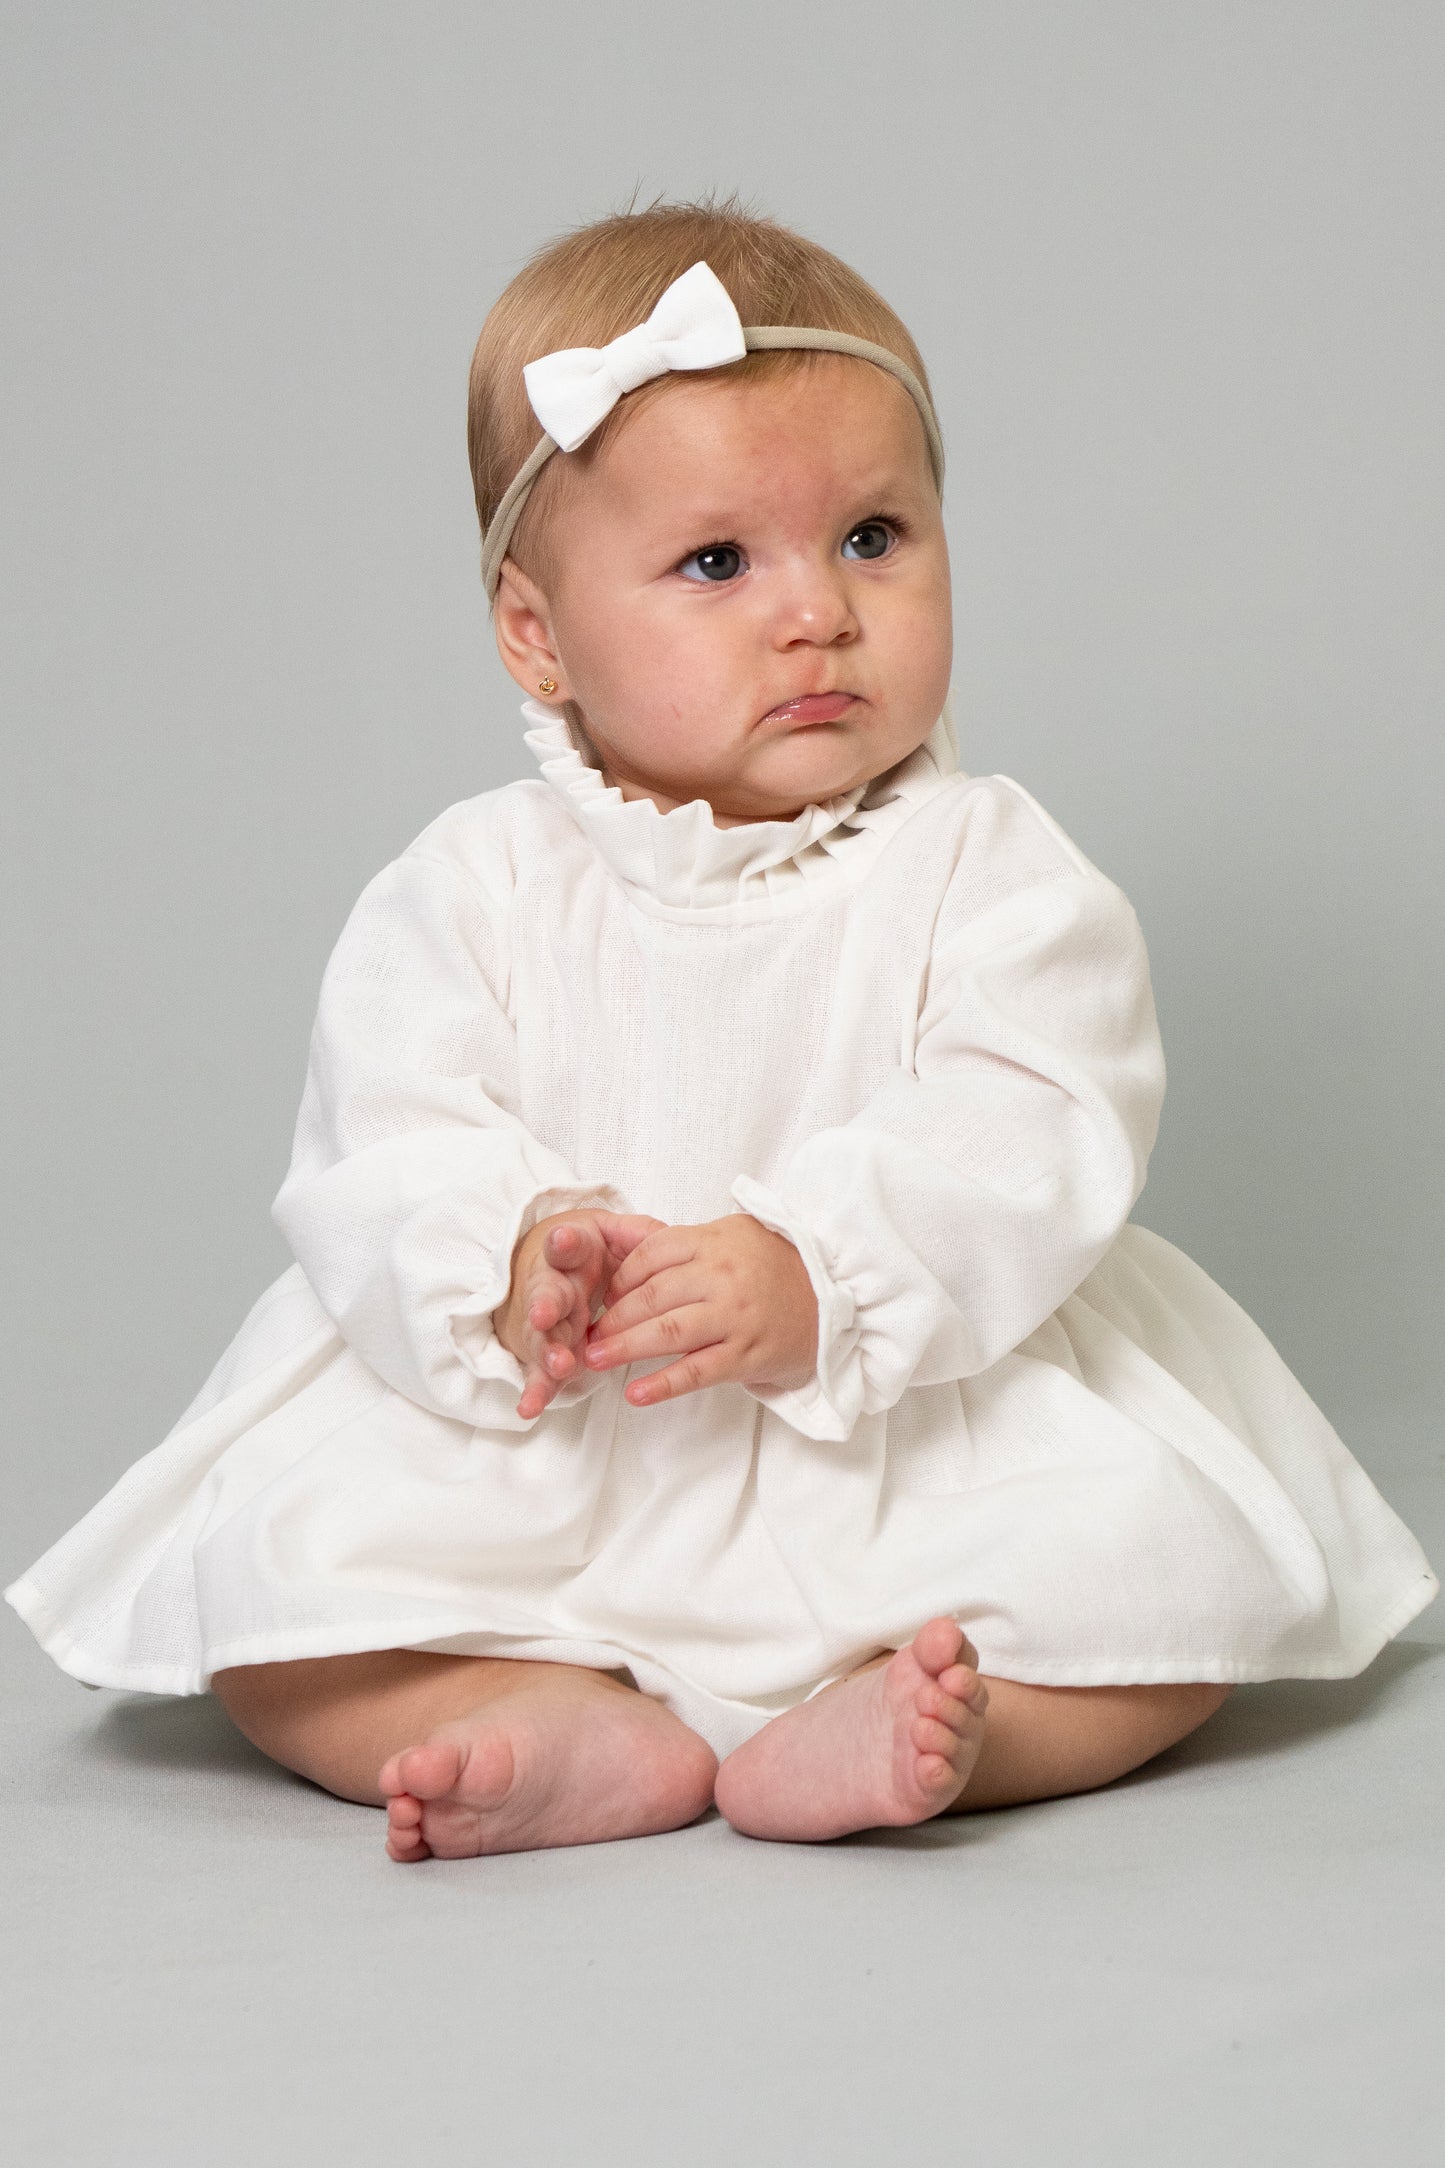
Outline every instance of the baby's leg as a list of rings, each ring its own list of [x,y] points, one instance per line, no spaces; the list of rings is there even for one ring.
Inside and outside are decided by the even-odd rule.
[[[1069,1688],[1053,1688],[988,1677],[988,1710],[980,1752],[965,1786],[946,1812],[960,1813],[1005,1806],[1098,1788],[1137,1768],[1192,1732],[1217,1710],[1231,1690],[1228,1684],[1206,1681]]]
[[[344,1798],[388,1807],[388,1852],[403,1861],[598,1841],[677,1828],[697,1818],[710,1804],[717,1761],[705,1742],[659,1704],[605,1672],[553,1663],[443,1655],[411,1650],[387,1650],[226,1669],[214,1675],[212,1688],[240,1730],[270,1757]]]
[[[868,1827],[912,1824],[935,1815],[1002,1806],[1097,1787],[1129,1771],[1183,1737],[1217,1708],[1229,1689],[1212,1683],[1070,1689],[1031,1687],[978,1675],[977,1655],[954,1620],[939,1618],[927,1622],[907,1648],[882,1656],[774,1720],[725,1760],[717,1777],[716,1802],[727,1820],[748,1834],[792,1841],[825,1839]]]

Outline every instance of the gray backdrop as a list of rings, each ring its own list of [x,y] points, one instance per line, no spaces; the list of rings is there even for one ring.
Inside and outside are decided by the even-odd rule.
[[[447,803],[530,771],[515,695],[491,652],[464,447],[471,344],[491,300],[544,237],[642,196],[738,188],[826,243],[880,286],[914,328],[930,364],[949,452],[964,766],[1019,778],[1137,906],[1152,953],[1171,1087],[1151,1176],[1136,1216],[1195,1255],[1258,1318],[1440,1566],[1441,1426],[1442,10],[1437,4],[32,5],[5,8],[4,110],[5,1579],[47,1545],[174,1421],[261,1288],[289,1261],[267,1217],[285,1169],[320,971],[363,883]],[[37,2019],[41,2101],[82,1979],[93,1984],[93,1907],[112,1922],[117,1978],[145,1951],[169,2012],[143,2050],[132,2017],[90,2017],[92,2068],[144,2071],[146,2107],[120,2121],[84,2088],[35,2124],[67,2162],[193,2157],[230,2069],[241,1988],[195,2034],[215,1943],[233,1934],[227,1892],[345,1825],[336,1918],[364,1887],[410,1951],[423,1898],[374,1868],[375,1834],[349,1813],[262,1769],[206,1706],[128,1705],[77,1693],[39,1657],[7,1611],[2,1641],[32,1726],[54,1720],[41,1792],[16,1795],[28,1855],[53,1782],[71,1803],[41,1945],[53,1955],[53,2025]],[[749,1939],[715,1962],[738,1964],[751,2027],[705,2132],[629,2124],[621,2084],[633,2033],[618,2013],[651,1982],[675,2012],[683,1958],[654,1940],[571,2012],[602,2050],[574,2105],[579,2143],[611,2130],[669,2160],[886,2158],[887,2087],[825,2114],[798,2074],[818,2041],[789,2032],[833,1962],[817,1879],[884,1875],[875,1932],[918,1916],[887,1873],[929,1872],[926,1918],[961,1912],[927,1974],[965,2048],[987,1983],[960,1965],[980,1928],[943,1839],[802,1853],[749,1847],[713,1823],[674,1843],[439,1871],[426,1888],[559,1906],[613,1952],[636,1906],[673,1886],[678,1936],[699,1888],[686,1845],[792,1954],[798,1989],[763,2023]],[[1081,1926],[1077,1978],[1056,1951],[1046,1987],[1016,1946],[1023,1831],[1053,1831],[1058,1852],[1154,1843],[1169,1907],[1162,1800],[1244,1828],[1276,1741],[1299,1735],[1289,1782],[1313,1797],[1313,1754],[1373,1827],[1365,1689],[1264,1690],[1157,1782],[990,1823],[998,1879],[988,1975],[1019,2015],[1052,1995],[1061,2053],[1098,2074],[1081,2008],[1118,1977]],[[1234,2005],[1173,2084],[1190,2105],[1154,2162],[1251,2129]],[[119,1914],[113,1812],[141,1832],[162,1817],[211,1898],[201,1945],[171,1922],[167,1859]],[[1257,2067],[1260,2102],[1291,2071],[1304,2146],[1350,2151],[1345,2097],[1319,2090],[1328,2023]],[[1025,2087],[1041,2159],[1107,2156],[1142,2141],[1137,2105],[1105,2112],[1091,2153],[1075,2094]],[[908,2094],[910,1952],[856,2037]],[[542,2036],[511,2039],[509,2144],[494,2158],[552,2160],[524,2075],[548,2069]],[[353,2101],[359,2160],[407,2122],[325,2057],[317,2129]],[[1170,1933],[1133,1948],[1129,2011],[1146,2032],[1174,1973]],[[1437,1887],[1407,1814],[1384,1903],[1406,1923]],[[693,2095],[735,2005],[721,1988],[677,2035]],[[236,2145],[312,2125],[266,2095],[232,2100]],[[1276,1951],[1319,1909],[1257,1865]],[[1402,1771],[1420,1743],[1409,1657],[1393,1651]],[[291,2023],[303,2027],[331,1958],[310,1925]],[[1392,2076],[1398,2162],[1433,2151]],[[1020,2160],[1019,2083],[997,2092],[997,2151]],[[56,1925],[87,1862],[90,1927]],[[1026,2027],[990,2036],[990,2055],[1023,2056]],[[1289,1785],[1257,1802],[1266,1817],[1297,1815]],[[1208,2126],[1201,2103],[1234,2103],[1239,2127]],[[1329,1839],[1342,1861],[1370,1848],[1343,1826]]]

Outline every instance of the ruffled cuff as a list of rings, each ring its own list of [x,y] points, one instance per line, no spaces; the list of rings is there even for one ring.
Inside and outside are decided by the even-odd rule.
[[[845,1442],[851,1434],[863,1409],[865,1385],[857,1300],[845,1281],[837,1275],[814,1234],[776,1192],[746,1175],[737,1176],[731,1186],[731,1197],[760,1223],[794,1243],[806,1267],[818,1306],[818,1337],[814,1377],[802,1388],[745,1387],[756,1399],[804,1435],[819,1441]]]
[[[488,1390],[477,1396],[476,1427],[529,1432],[545,1413],[578,1404],[609,1379],[608,1371],[590,1371],[581,1363],[569,1379],[556,1387],[547,1407],[525,1420],[516,1411],[525,1383],[524,1365],[500,1342],[492,1325],[492,1313],[505,1300],[511,1283],[511,1262],[517,1242],[543,1218],[571,1209],[592,1208],[630,1215],[638,1209],[612,1184],[560,1185],[537,1190],[519,1204],[490,1254],[484,1282],[468,1297],[450,1308],[445,1321],[446,1337],[463,1367]]]

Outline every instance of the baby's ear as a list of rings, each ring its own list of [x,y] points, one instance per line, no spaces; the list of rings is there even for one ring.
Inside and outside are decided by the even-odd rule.
[[[545,683],[549,688],[548,698],[570,698],[562,683],[563,674],[554,639],[547,597],[537,583],[508,557],[502,563],[493,609],[494,634],[502,663],[524,691],[534,696]]]

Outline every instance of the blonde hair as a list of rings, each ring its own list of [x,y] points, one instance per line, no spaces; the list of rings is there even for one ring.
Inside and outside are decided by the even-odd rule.
[[[769,218],[748,213],[731,197],[722,202],[658,203],[583,225],[543,246],[508,285],[487,316],[472,356],[468,406],[468,449],[479,521],[484,536],[505,492],[544,433],[526,397],[523,365],[558,349],[605,344],[647,318],[666,287],[697,261],[706,261],[726,288],[744,323],[809,328],[846,333],[888,349],[930,389],[921,353],[903,321],[871,285],[833,253]],[[507,551],[523,568],[545,579],[550,569],[545,544],[548,510],[555,510],[567,473],[590,461],[628,414],[676,381],[663,375],[626,396],[578,451],[548,461],[523,510]],[[729,379],[757,379],[809,367],[818,357],[805,349],[757,351],[726,367]]]

